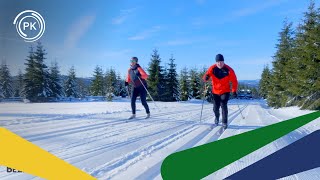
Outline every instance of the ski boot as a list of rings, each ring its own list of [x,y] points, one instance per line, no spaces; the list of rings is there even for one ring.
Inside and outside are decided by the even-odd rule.
[[[215,125],[218,126],[219,122],[219,118],[215,118]]]
[[[145,119],[151,118],[150,117],[150,113],[148,113]]]
[[[222,126],[224,130],[226,130],[228,126],[227,123],[222,123]]]
[[[135,116],[137,115],[133,114],[127,119],[133,119],[137,117]]]

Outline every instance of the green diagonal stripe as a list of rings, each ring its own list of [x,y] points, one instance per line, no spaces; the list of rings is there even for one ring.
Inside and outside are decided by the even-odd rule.
[[[247,132],[217,141],[169,155],[163,162],[161,168],[161,174],[163,179],[201,179],[237,160],[262,147],[302,126],[320,117],[320,110],[306,115],[301,116],[281,122],[261,128]]]

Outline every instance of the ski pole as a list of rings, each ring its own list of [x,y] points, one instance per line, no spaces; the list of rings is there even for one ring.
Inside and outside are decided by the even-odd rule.
[[[202,105],[200,119],[200,123],[202,118],[202,113],[205,99],[205,96],[203,99]]]
[[[156,109],[157,107],[160,112],[160,109],[156,104],[154,100],[147,89],[142,81],[139,76],[137,76],[142,85],[143,85],[144,89],[145,89],[152,100],[154,104],[156,107]]]
[[[130,98],[131,100],[131,96],[129,92],[128,86],[126,86],[126,90],[128,94],[128,95]]]
[[[240,113],[242,117],[242,119],[246,119],[245,118],[242,113],[241,109],[238,103],[237,103]]]
[[[200,121],[201,123],[203,109],[205,99],[206,85],[205,83],[204,85],[203,98],[202,107],[201,108]]]

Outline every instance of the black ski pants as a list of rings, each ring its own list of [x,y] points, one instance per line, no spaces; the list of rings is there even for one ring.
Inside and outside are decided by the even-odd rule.
[[[132,114],[136,114],[136,100],[137,96],[141,95],[140,96],[140,97],[142,104],[143,105],[145,109],[147,114],[149,114],[150,113],[148,105],[146,101],[147,92],[146,91],[143,86],[138,86],[140,87],[133,88],[132,93],[131,102]]]
[[[222,123],[227,124],[228,122],[228,109],[227,105],[229,98],[230,94],[229,92],[221,95],[215,94],[213,94],[213,111],[217,120],[219,120],[220,113],[219,112],[220,107],[221,105],[222,113]]]

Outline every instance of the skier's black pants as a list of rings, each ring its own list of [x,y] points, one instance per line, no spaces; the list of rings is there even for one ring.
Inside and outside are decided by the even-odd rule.
[[[219,121],[219,115],[220,117],[219,109],[221,105],[222,111],[222,123],[227,124],[228,120],[228,111],[227,104],[229,99],[230,93],[225,93],[221,95],[215,94],[213,94],[213,111],[215,115],[215,116]]]
[[[133,88],[131,95],[132,94],[131,100],[132,114],[136,114],[136,100],[137,96],[141,95],[140,96],[140,97],[142,104],[143,105],[145,109],[148,114],[150,113],[148,105],[146,101],[147,92],[146,91],[143,86],[139,86],[141,87]]]

